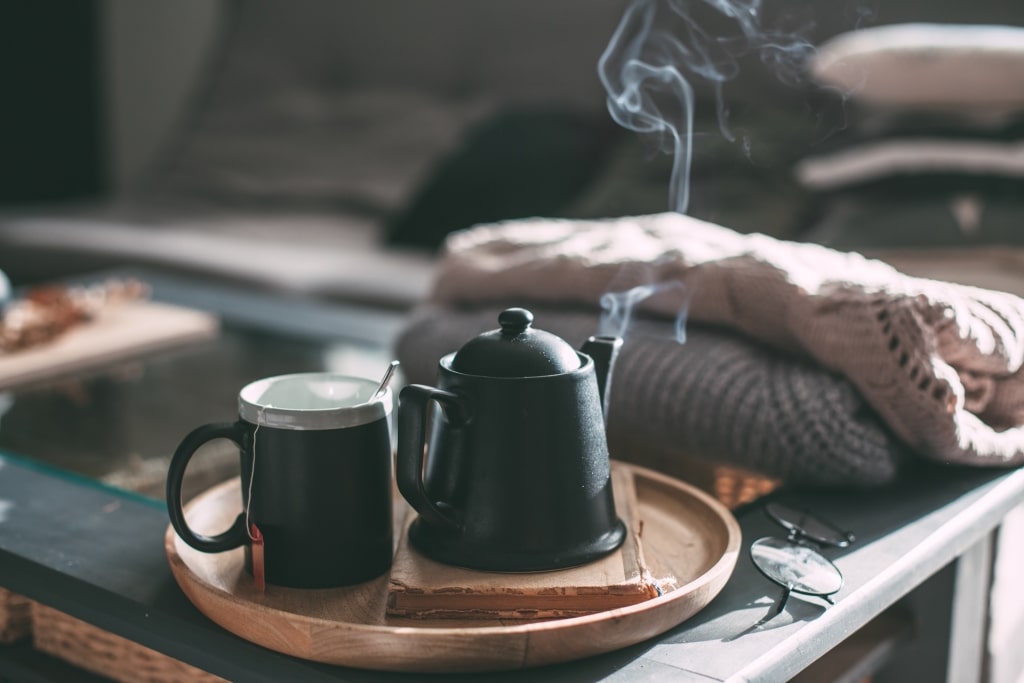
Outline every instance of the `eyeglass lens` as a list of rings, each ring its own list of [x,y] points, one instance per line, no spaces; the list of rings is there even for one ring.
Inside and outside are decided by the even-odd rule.
[[[854,535],[837,527],[822,519],[805,511],[776,502],[772,502],[765,505],[765,513],[789,532],[790,538],[795,539],[805,538],[821,544],[844,548],[856,539]]]
[[[757,540],[751,545],[750,554],[754,563],[765,576],[791,591],[815,596],[826,597],[841,589],[843,582],[842,574],[834,564],[813,549],[793,543],[785,539],[772,537],[765,537]]]

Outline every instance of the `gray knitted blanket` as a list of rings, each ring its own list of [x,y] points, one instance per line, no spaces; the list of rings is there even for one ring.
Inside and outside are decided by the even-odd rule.
[[[770,349],[728,331],[690,325],[684,345],[676,341],[674,322],[644,319],[631,326],[615,366],[608,399],[608,442],[613,457],[669,472],[677,471],[681,460],[694,459],[732,465],[792,483],[815,485],[877,485],[893,480],[908,456],[907,449],[891,434],[848,381],[805,360]],[[425,306],[418,310],[400,337],[397,352],[407,379],[412,383],[434,384],[438,359],[477,334],[496,328],[500,305],[470,309]],[[534,307],[535,326],[557,334],[577,346],[598,329],[599,317],[596,312]]]

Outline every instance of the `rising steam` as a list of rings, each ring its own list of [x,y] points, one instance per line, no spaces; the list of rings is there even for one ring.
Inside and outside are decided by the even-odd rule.
[[[619,125],[637,132],[656,136],[663,150],[674,155],[668,205],[677,212],[685,213],[689,203],[689,181],[692,152],[694,105],[693,78],[711,84],[716,97],[719,126],[727,140],[736,141],[730,129],[722,85],[737,76],[741,57],[755,53],[784,83],[796,83],[803,71],[803,63],[812,48],[809,42],[790,32],[774,31],[762,26],[762,0],[635,0],[625,12],[598,64],[598,73],[607,93],[607,106],[612,117]]]
[[[689,292],[681,282],[670,280],[657,283],[643,284],[619,291],[609,291],[600,297],[601,314],[598,335],[628,338],[637,306],[642,302],[653,297],[665,295],[682,301],[675,323],[675,340],[680,343],[685,343],[685,324],[688,311]]]

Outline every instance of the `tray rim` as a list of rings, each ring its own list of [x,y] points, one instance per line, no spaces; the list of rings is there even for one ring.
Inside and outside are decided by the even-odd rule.
[[[477,672],[522,669],[578,659],[627,647],[669,630],[690,618],[706,606],[722,589],[734,570],[742,540],[739,523],[727,507],[708,493],[681,480],[645,467],[612,459],[612,466],[630,470],[634,476],[652,480],[688,496],[710,510],[726,529],[724,549],[715,562],[703,573],[690,581],[660,596],[635,604],[589,614],[539,621],[525,621],[512,624],[495,624],[444,626],[438,625],[443,619],[429,620],[430,626],[418,627],[414,624],[391,625],[339,620],[305,615],[252,601],[202,580],[177,551],[178,544],[184,545],[170,524],[166,529],[164,538],[165,552],[175,580],[184,594],[202,614],[224,629],[257,645],[292,656],[327,664],[386,671],[425,672]],[[190,591],[199,590],[233,609],[243,605],[257,615],[262,613],[281,615],[285,618],[299,618],[308,625],[352,633],[409,638],[438,638],[468,636],[483,638],[506,637],[510,639],[543,632],[584,630],[611,620],[619,621],[639,618],[647,613],[653,614],[703,588],[715,583],[705,601],[694,610],[664,627],[647,628],[641,637],[606,638],[581,652],[532,660],[528,657],[515,666],[494,662],[494,666],[471,657],[463,659],[449,655],[445,662],[437,662],[429,656],[422,658],[423,666],[410,666],[404,662],[368,662],[358,656],[338,658],[312,655],[281,648],[275,644],[251,639],[224,624],[203,605],[194,600]],[[221,490],[238,486],[238,476],[218,484],[197,495],[185,506],[185,510],[205,498],[219,495]],[[386,591],[388,573],[372,581],[381,581]],[[190,575],[192,585],[185,585]]]

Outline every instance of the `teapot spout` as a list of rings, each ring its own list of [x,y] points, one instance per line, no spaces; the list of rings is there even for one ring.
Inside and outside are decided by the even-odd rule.
[[[608,414],[608,400],[614,364],[618,353],[623,341],[620,337],[608,336],[590,336],[580,350],[591,357],[594,361],[597,380],[602,409],[606,419]]]

